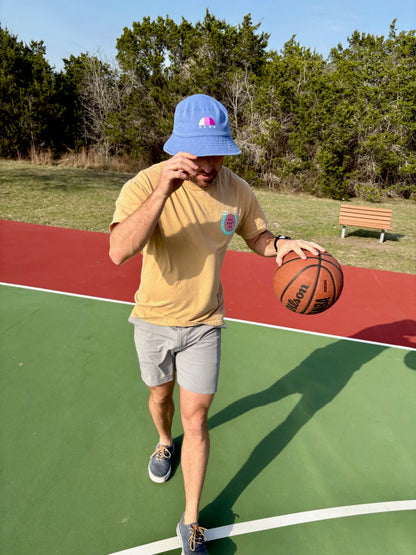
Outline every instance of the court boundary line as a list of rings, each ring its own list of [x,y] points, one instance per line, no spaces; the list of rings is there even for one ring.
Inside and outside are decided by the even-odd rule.
[[[234,322],[274,329],[278,329],[286,331],[290,331],[299,333],[348,341],[399,349],[411,351],[416,351],[416,348],[400,345],[373,341],[351,337],[299,329],[247,320],[225,317],[226,321]],[[134,302],[125,301],[114,299],[68,292],[44,288],[4,282],[0,282],[0,286],[2,285],[11,287],[31,290],[56,294],[87,299],[127,305],[134,306]]]
[[[402,501],[381,502],[335,507],[301,512],[255,520],[214,528],[207,530],[206,535],[208,541],[214,540],[251,533],[319,521],[381,513],[416,510],[416,500],[404,500]],[[154,542],[112,553],[111,555],[154,555],[182,547],[177,537],[172,537],[164,540]]]

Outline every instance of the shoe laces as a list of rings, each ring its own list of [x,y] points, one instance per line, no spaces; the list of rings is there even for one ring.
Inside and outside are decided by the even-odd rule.
[[[202,543],[204,541],[206,541],[206,537],[204,533],[207,529],[196,524],[192,524],[188,527],[191,529],[190,532],[190,536],[188,541],[191,551],[195,551],[196,547]]]
[[[171,458],[171,453],[167,447],[167,446],[162,445],[158,445],[153,453],[150,458],[151,460],[155,455],[158,461],[159,460],[167,459]]]

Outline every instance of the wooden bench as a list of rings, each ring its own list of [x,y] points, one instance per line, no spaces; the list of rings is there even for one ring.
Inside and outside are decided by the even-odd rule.
[[[345,238],[345,230],[347,225],[351,226],[377,229],[381,230],[380,243],[383,243],[385,230],[392,230],[391,224],[392,210],[390,209],[356,206],[345,204],[341,204],[339,219],[339,224],[343,226],[341,234],[341,238]]]

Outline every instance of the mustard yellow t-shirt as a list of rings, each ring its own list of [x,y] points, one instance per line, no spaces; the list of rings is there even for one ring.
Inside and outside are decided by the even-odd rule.
[[[191,326],[200,324],[223,325],[224,311],[224,299],[220,276],[221,269],[227,246],[234,232],[249,240],[266,230],[267,224],[264,214],[253,192],[247,183],[227,168],[222,167],[217,177],[208,188],[203,189],[187,180],[167,201],[158,223],[149,241],[143,250],[143,261],[140,285],[135,295],[135,306],[131,315],[159,325],[180,326]],[[117,200],[112,224],[121,222],[138,208],[157,186],[161,170],[161,163],[142,171],[124,185]]]

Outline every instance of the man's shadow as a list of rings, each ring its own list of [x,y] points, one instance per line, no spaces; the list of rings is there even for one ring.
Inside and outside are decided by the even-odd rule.
[[[384,351],[389,346],[359,341],[339,340],[312,353],[294,369],[263,391],[251,394],[237,400],[208,419],[208,425],[211,430],[244,414],[253,409],[273,403],[293,394],[301,394],[301,398],[285,420],[281,422],[256,445],[247,459],[233,478],[211,503],[201,511],[201,519],[207,527],[215,527],[233,523],[235,516],[232,509],[236,501],[253,480],[278,456],[297,434],[312,418],[320,410],[333,401],[353,376],[361,367]],[[408,320],[402,321],[361,330],[357,335],[362,337],[367,332],[377,332],[378,337],[388,337],[394,332],[397,336],[397,329],[415,329],[416,322]],[[414,364],[410,357],[406,357],[406,363],[410,368]]]

